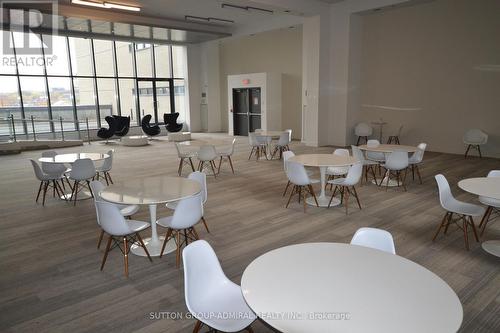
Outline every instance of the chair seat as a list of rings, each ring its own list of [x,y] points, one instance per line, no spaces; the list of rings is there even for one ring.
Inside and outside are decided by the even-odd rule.
[[[349,169],[349,167],[328,167],[326,171],[326,174],[329,175],[344,175],[348,173]]]
[[[178,204],[178,201],[173,201],[175,202],[170,202],[166,204],[166,206],[168,209],[175,210]]]
[[[413,165],[420,164],[422,161],[410,158],[409,161],[409,165]]]
[[[395,171],[399,171],[404,170],[409,166],[407,166],[400,168],[389,168],[385,165],[387,164],[381,164],[381,166],[387,170]]]
[[[483,204],[487,206],[491,206],[496,208],[500,208],[500,200],[488,197],[483,196],[479,196],[479,201]]]
[[[132,220],[126,220],[126,222],[129,226],[132,231],[135,232],[139,232],[146,229],[150,227],[150,223],[144,221]],[[118,236],[120,235],[115,235]]]
[[[348,186],[352,186],[349,184],[350,185],[345,184],[346,178],[337,178],[332,180],[331,180],[327,182],[327,183],[335,185]]]
[[[468,216],[477,217],[482,216],[485,212],[485,208],[478,205],[464,202],[455,199],[451,201],[446,203],[443,207],[447,210],[454,213]]]
[[[171,228],[171,224],[173,217],[174,216],[167,216],[169,217],[164,217],[157,220],[156,223],[161,226],[167,228]]]
[[[97,168],[96,166],[96,172],[108,172],[112,169],[111,168],[107,167],[106,168],[102,166],[98,166]]]
[[[366,159],[363,161],[363,165],[378,165],[379,163],[378,161]]]
[[[230,281],[227,283],[210,289],[207,294],[202,296],[206,303],[206,308],[210,308],[210,313],[229,313],[240,314],[237,316],[228,316],[229,318],[214,316],[201,317],[200,320],[209,326],[217,330],[225,332],[238,332],[249,326],[257,318],[256,316],[246,303],[242,295],[241,287]],[[195,318],[197,313],[206,313],[205,306],[201,306],[205,309],[193,309]]]
[[[367,157],[367,160],[376,162],[380,163],[385,162],[385,158],[382,159],[381,157],[380,159],[373,157]]]
[[[122,214],[125,218],[134,214],[139,210],[139,206],[137,205],[116,205],[119,207],[121,215]]]
[[[178,156],[181,158],[194,158],[198,155],[197,154],[196,152],[192,152],[188,153],[182,153]]]

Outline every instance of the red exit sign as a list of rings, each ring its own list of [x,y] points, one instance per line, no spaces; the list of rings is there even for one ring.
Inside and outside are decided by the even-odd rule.
[[[250,84],[250,80],[248,79],[243,79],[242,82],[245,86],[246,85]]]

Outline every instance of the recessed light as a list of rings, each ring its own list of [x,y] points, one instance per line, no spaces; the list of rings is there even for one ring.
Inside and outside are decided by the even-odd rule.
[[[72,0],[70,1],[74,4],[87,6],[94,7],[109,9],[116,9],[132,11],[140,11],[141,9],[142,8],[138,7],[126,5],[116,3],[108,2],[102,2],[83,0]]]

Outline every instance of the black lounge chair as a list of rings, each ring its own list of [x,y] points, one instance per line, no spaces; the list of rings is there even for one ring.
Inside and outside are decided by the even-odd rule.
[[[98,130],[97,135],[97,136],[102,139],[106,139],[106,144],[110,138],[115,134],[116,130],[116,122],[115,118],[106,115],[105,120],[108,124],[108,128],[103,127]]]
[[[126,117],[122,116],[113,115],[114,120],[115,118],[116,124],[116,130],[114,134],[121,137],[125,136],[129,132],[130,124],[130,116]]]
[[[158,135],[161,131],[160,127],[157,125],[151,126],[150,123],[152,116],[148,114],[149,115],[146,115],[142,118],[141,125],[143,131],[146,135],[151,137],[154,136]]]
[[[168,132],[178,132],[182,130],[183,126],[183,123],[179,124],[177,123],[177,119],[179,115],[179,113],[175,112],[177,113],[165,113],[164,116],[164,121],[166,128]]]

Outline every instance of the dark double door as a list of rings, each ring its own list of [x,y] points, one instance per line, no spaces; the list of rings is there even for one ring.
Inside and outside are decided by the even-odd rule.
[[[247,136],[249,132],[253,132],[257,129],[261,128],[261,88],[238,88],[233,90],[233,123],[234,135]]]

